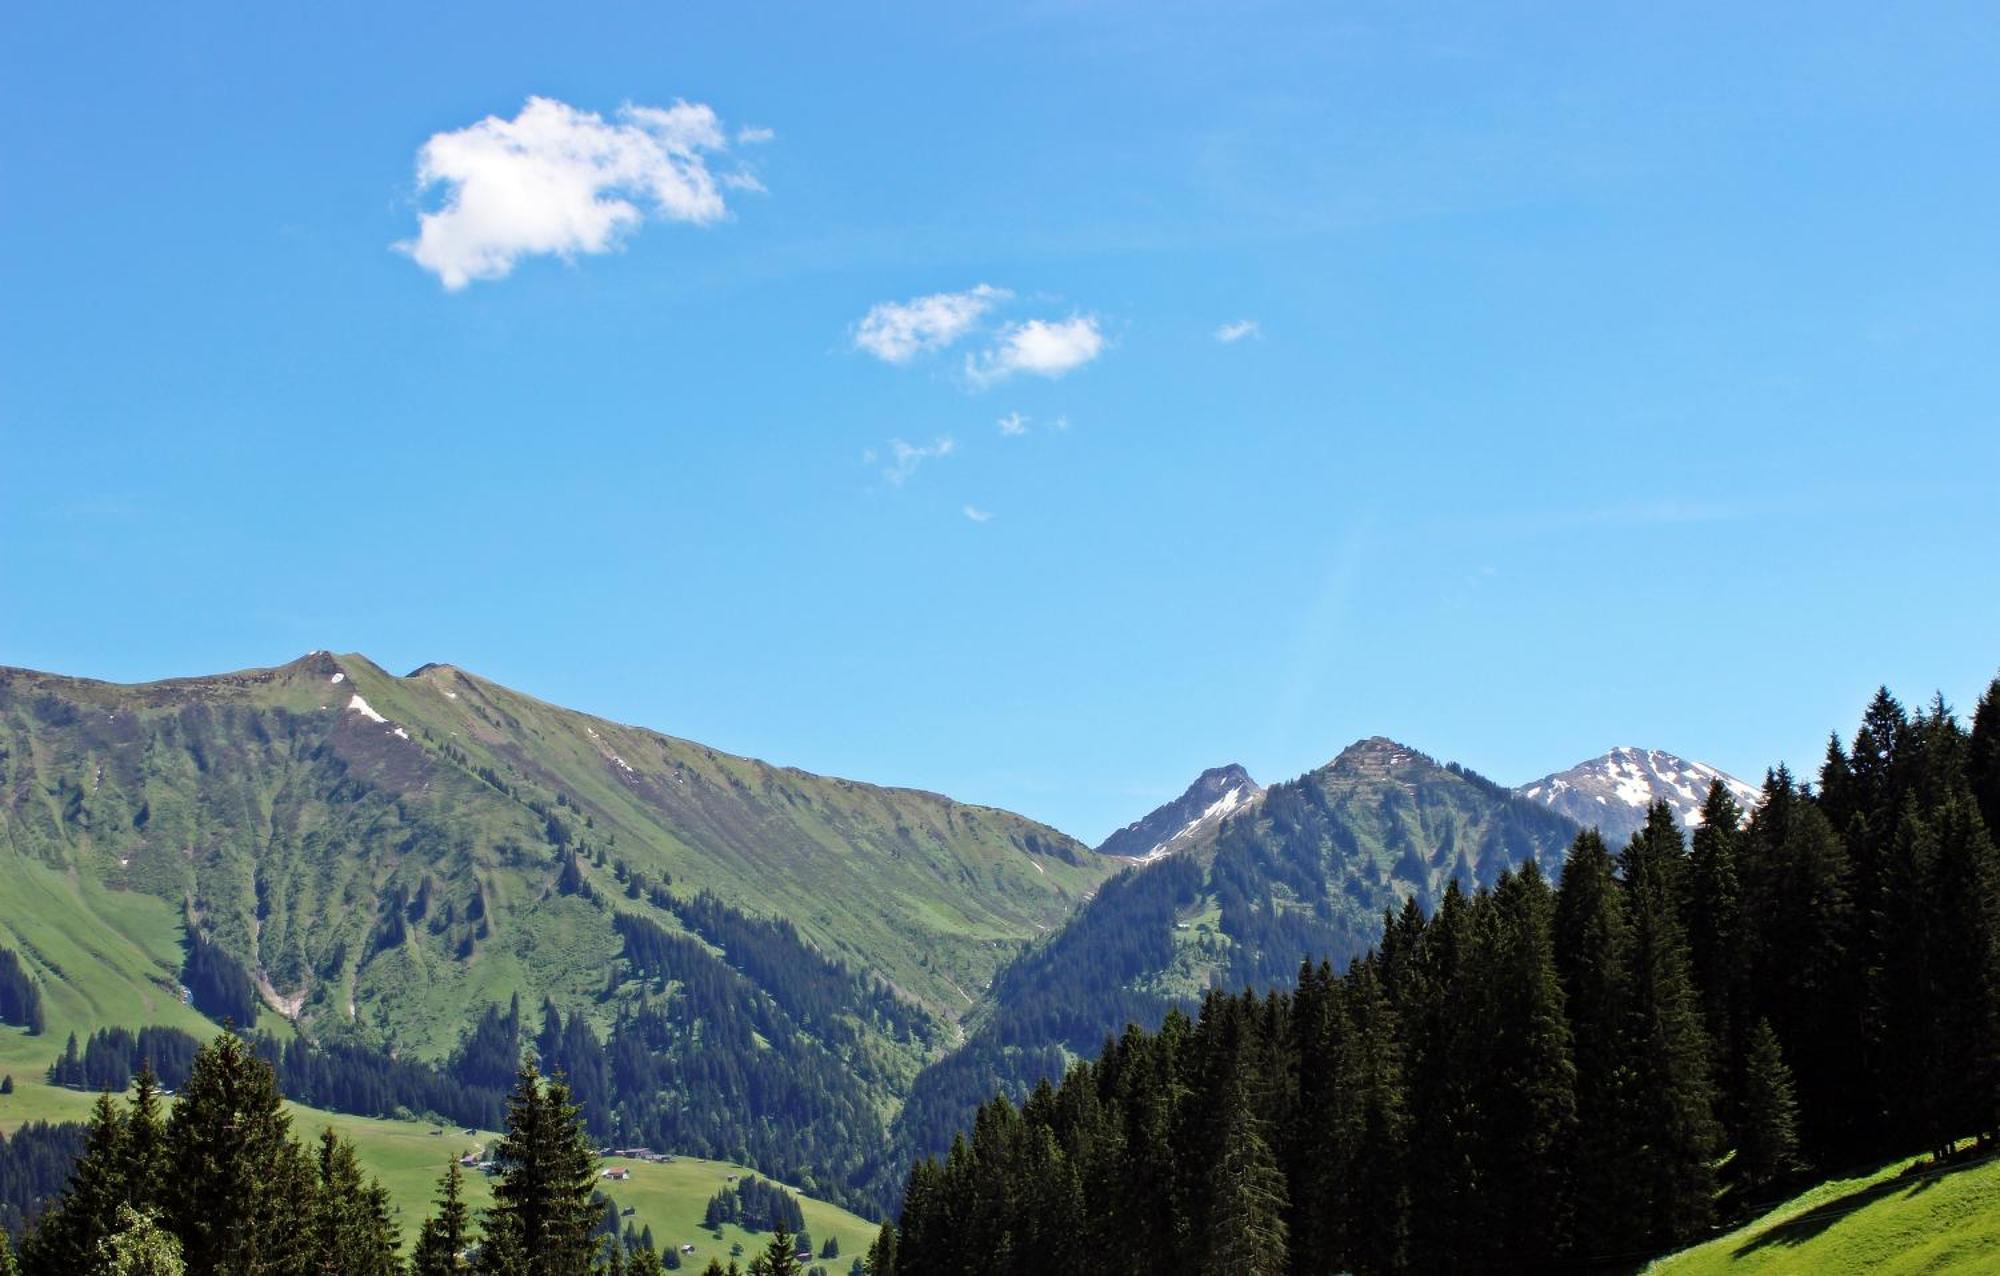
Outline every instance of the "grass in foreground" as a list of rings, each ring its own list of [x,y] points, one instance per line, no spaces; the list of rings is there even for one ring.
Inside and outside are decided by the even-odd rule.
[[[1916,1161],[1896,1161],[1866,1176],[1825,1182],[1782,1204],[1737,1231],[1653,1263],[1645,1269],[1648,1276],[1762,1276],[1767,1273],[1982,1273],[2000,1270],[2000,1156],[1933,1169],[1914,1168]]]

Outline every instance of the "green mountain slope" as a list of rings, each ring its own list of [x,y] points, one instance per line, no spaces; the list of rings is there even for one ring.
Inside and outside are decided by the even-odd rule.
[[[1984,1273],[2000,1270],[2000,1160],[1988,1159],[1973,1164],[1932,1168],[1901,1161],[1872,1174],[1820,1184],[1723,1237],[1660,1260],[1644,1268],[1648,1276],[1751,1276],[1840,1272],[1898,1274]]]
[[[278,668],[133,686],[0,669],[0,946],[20,954],[49,1011],[45,1037],[0,1034],[0,1062],[30,1076],[46,1069],[69,1034],[161,1023],[205,1036],[225,1013],[244,1027],[448,1064],[453,1082],[495,1094],[523,1044],[563,1041],[561,1060],[587,1089],[593,1126],[656,1145],[750,1164],[851,1204],[869,1204],[854,1185],[880,1176],[886,1126],[919,1070],[947,1046],[1002,964],[1068,917],[1115,866],[1069,837],[1016,815],[931,794],[819,777],[559,708],[443,665],[396,678],[363,658],[316,653]]]
[[[881,977],[941,1017],[963,1013],[1014,948],[1059,923],[1106,872],[1076,841],[1020,817],[923,793],[822,778],[557,708],[443,665],[397,679],[360,657],[318,653],[279,668],[129,687],[13,670],[0,671],[0,846],[85,885],[165,900],[257,974],[268,1005],[315,1027],[353,1019],[431,1056],[450,1048],[470,1006],[517,992],[579,1005],[600,990],[619,941],[591,910],[550,890],[562,851],[613,858],[680,895],[706,890],[745,913],[787,918],[824,954]],[[425,925],[395,927],[389,915],[421,907]],[[0,929],[12,930],[14,909],[0,904]]]
[[[1577,829],[1567,818],[1457,767],[1378,736],[1355,743],[1325,767],[1278,786],[1191,837],[1164,858],[1115,877],[1061,930],[1002,970],[965,1046],[921,1074],[895,1129],[904,1154],[937,1153],[996,1090],[1019,1095],[1134,1022],[1151,1030],[1172,1006],[1191,1008],[1209,987],[1291,987],[1302,960],[1345,962],[1376,942],[1384,913],[1414,896],[1428,911],[1454,878],[1469,890],[1533,858],[1553,877]]]

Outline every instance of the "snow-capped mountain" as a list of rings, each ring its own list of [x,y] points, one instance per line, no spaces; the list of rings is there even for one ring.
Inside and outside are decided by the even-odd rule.
[[[1214,829],[1227,816],[1258,802],[1264,791],[1239,764],[1231,764],[1207,770],[1177,799],[1159,807],[1146,816],[1112,834],[1097,849],[1100,854],[1123,857],[1146,864],[1194,844],[1202,835]]]
[[[1696,825],[1711,783],[1720,779],[1747,813],[1759,803],[1760,789],[1704,763],[1692,762],[1660,750],[1621,747],[1571,768],[1521,786],[1515,791],[1589,827],[1594,825],[1615,848],[1642,826],[1651,803],[1665,800],[1686,828]]]

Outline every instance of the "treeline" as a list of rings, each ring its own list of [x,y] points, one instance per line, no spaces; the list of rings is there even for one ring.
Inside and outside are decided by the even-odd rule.
[[[220,1023],[233,1023],[247,1028],[255,1023],[259,1000],[254,983],[243,965],[225,950],[208,939],[191,924],[188,932],[187,953],[181,977],[195,1008]]]
[[[9,949],[0,948],[0,1023],[24,1028],[31,1034],[38,1034],[45,1030],[45,1019],[39,987],[16,953]]]
[[[56,1124],[38,1121],[24,1124],[11,1135],[0,1135],[0,1249],[5,1247],[8,1236],[18,1237],[24,1234],[28,1221],[38,1216],[67,1183],[85,1144],[85,1126],[75,1122]]]
[[[447,1160],[434,1211],[420,1226],[407,1265],[386,1191],[362,1173],[352,1146],[326,1129],[309,1148],[294,1139],[273,1068],[232,1033],[199,1049],[172,1114],[163,1115],[158,1081],[143,1069],[125,1106],[101,1095],[88,1129],[59,1134],[32,1126],[0,1146],[0,1200],[17,1213],[39,1202],[17,1200],[15,1170],[36,1176],[58,1161],[74,1161],[64,1186],[24,1235],[19,1254],[0,1232],[0,1274],[28,1276],[129,1273],[165,1276],[653,1276],[680,1265],[678,1253],[662,1259],[648,1230],[620,1229],[621,1211],[598,1191],[598,1164],[566,1084],[523,1064],[507,1099],[506,1134],[493,1149],[499,1175],[492,1207],[473,1217],[457,1162]],[[794,1234],[799,1204],[773,1185],[751,1182],[738,1207],[775,1230],[770,1246],[748,1266],[749,1276],[803,1276],[806,1237]],[[710,1273],[735,1276],[740,1268],[711,1260]]]
[[[101,1029],[91,1035],[81,1050],[75,1032],[69,1036],[64,1053],[47,1071],[49,1083],[82,1089],[123,1093],[146,1065],[159,1082],[172,1090],[185,1083],[201,1044],[198,1039],[182,1030],[150,1025],[134,1031],[123,1028]]]
[[[885,1228],[872,1259],[878,1276],[1025,1272],[1141,1273],[1167,1263],[1242,1274],[1514,1270],[1629,1262],[1704,1234],[1718,1219],[1779,1195],[1811,1168],[1826,1173],[1918,1150],[1948,1156],[1968,1136],[1988,1144],[2000,1127],[2000,871],[1988,820],[2000,815],[2000,679],[1965,729],[1941,702],[1911,715],[1883,691],[1849,744],[1834,739],[1814,790],[1775,770],[1747,824],[1723,786],[1712,787],[1690,847],[1664,804],[1616,857],[1593,831],[1577,837],[1553,888],[1532,860],[1469,895],[1452,884],[1429,916],[1413,899],[1385,918],[1380,945],[1337,975],[1329,963],[1303,968],[1296,994],[1211,994],[1196,1021],[1174,1012],[1156,1035],[1133,1029],[1021,1106],[994,1100],[944,1159],[920,1162],[909,1176],[899,1226]]]
[[[713,1230],[732,1223],[749,1231],[774,1231],[781,1226],[799,1234],[804,1232],[803,1212],[798,1199],[777,1183],[746,1176],[739,1181],[728,1185],[708,1201],[704,1214],[704,1226]]]

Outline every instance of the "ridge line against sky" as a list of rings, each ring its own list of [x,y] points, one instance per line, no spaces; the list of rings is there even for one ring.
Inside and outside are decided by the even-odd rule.
[[[944,790],[1090,834],[1118,827],[1227,753],[1268,778],[1375,730],[1516,781],[1635,740],[1753,777],[1778,759],[1804,767],[1882,682],[1914,702],[1938,687],[1965,710],[2000,664],[2000,429],[1990,354],[2000,336],[2000,171],[1986,161],[2000,118],[2000,49],[1979,6],[1938,6],[1917,23],[1858,4],[1546,14],[1267,3],[956,10],[669,12],[621,3],[560,23],[531,6],[496,4],[478,25],[366,3],[334,12],[15,10],[0,41],[0,325],[0,598],[0,660],[55,671],[217,670],[311,647],[438,654],[549,699],[817,771]]]

